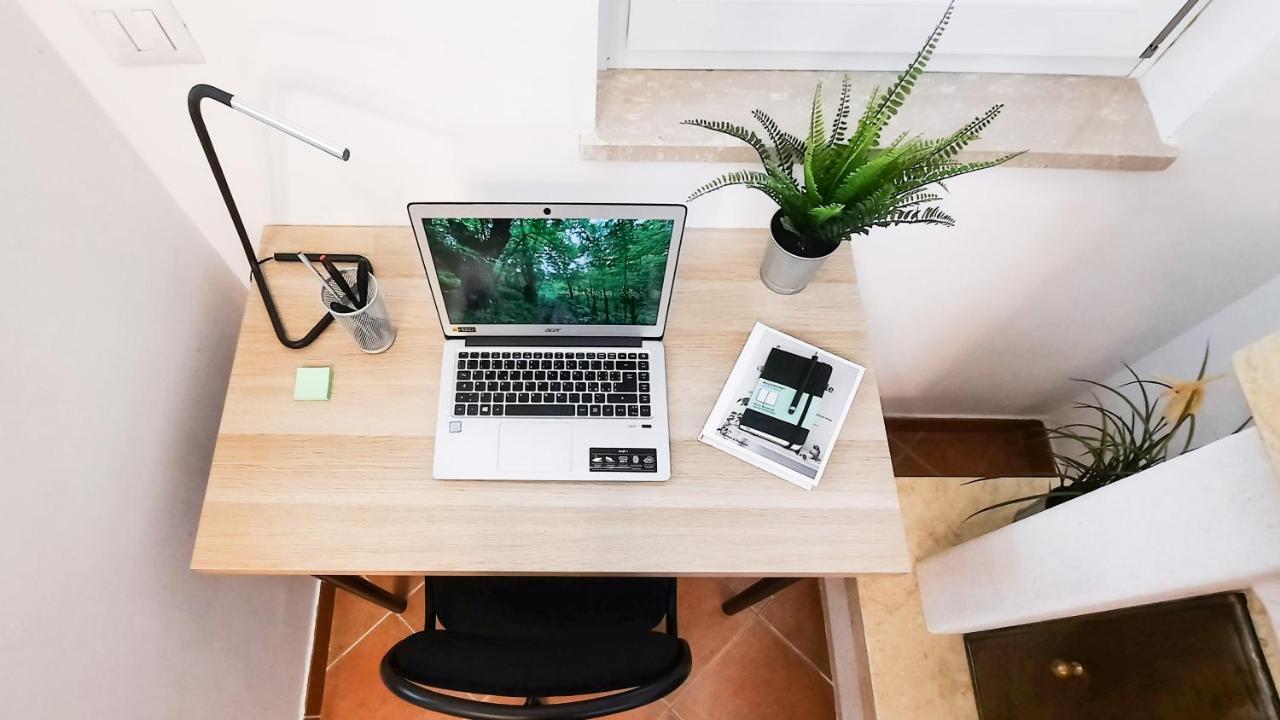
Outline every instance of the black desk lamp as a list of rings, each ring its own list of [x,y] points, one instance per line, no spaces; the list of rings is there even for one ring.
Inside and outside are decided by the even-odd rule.
[[[187,104],[192,123],[239,237],[253,277],[258,287],[277,338],[287,347],[296,349],[308,346],[331,324],[333,318],[327,312],[304,337],[294,340],[289,338],[277,310],[261,266],[266,260],[301,262],[295,253],[276,253],[272,257],[259,260],[255,254],[213,146],[201,113],[200,102],[206,98],[212,99],[302,141],[345,162],[350,156],[350,150],[333,145],[288,125],[234,99],[232,94],[207,84],[197,84],[189,91]],[[365,263],[371,273],[373,265],[362,255],[326,253],[333,262]],[[308,260],[319,261],[319,254],[307,253]]]

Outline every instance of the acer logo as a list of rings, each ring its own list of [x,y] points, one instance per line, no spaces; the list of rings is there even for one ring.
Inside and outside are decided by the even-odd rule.
[[[455,326],[454,329],[455,332],[464,333],[472,333],[476,332],[476,328],[473,326]]]
[[[551,333],[560,332],[561,328],[557,328],[549,327],[544,329],[544,332]]]

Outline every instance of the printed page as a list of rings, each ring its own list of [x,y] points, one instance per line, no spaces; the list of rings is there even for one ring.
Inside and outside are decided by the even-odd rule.
[[[828,456],[850,407],[864,371],[863,367],[757,322],[751,333],[699,438],[703,442],[723,450],[806,489],[817,487],[827,463]],[[761,371],[770,352],[775,347],[806,358],[816,352],[820,361],[831,365],[832,373],[826,391],[816,406],[811,422],[807,418],[803,425],[810,430],[801,448],[791,449],[744,430],[740,425],[743,413],[751,404],[757,392]],[[776,401],[765,387],[756,402]]]

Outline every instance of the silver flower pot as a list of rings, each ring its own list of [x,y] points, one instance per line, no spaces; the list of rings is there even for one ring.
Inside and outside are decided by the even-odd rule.
[[[819,257],[809,257],[793,252],[787,248],[800,249],[799,238],[781,225],[781,212],[775,214],[771,222],[771,237],[760,270],[760,277],[763,284],[775,293],[787,295],[798,293],[805,289],[821,267],[824,261],[840,247],[839,243],[829,252]]]

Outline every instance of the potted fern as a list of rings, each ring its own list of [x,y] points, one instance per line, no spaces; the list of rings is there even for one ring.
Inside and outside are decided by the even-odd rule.
[[[873,228],[907,224],[954,225],[954,219],[933,203],[942,198],[930,190],[948,179],[1001,164],[1021,153],[1013,153],[985,162],[958,162],[957,155],[995,120],[1003,106],[998,104],[950,135],[933,140],[904,133],[882,146],[881,135],[908,97],[927,64],[952,16],[950,5],[922,49],[885,92],[874,91],[856,124],[851,125],[851,83],[845,75],[834,117],[829,131],[823,119],[821,83],[814,95],[806,140],[782,130],[770,116],[757,108],[752,114],[767,135],[767,141],[749,129],[726,122],[696,119],[683,122],[729,135],[750,145],[758,153],[764,170],[730,172],[695,190],[688,200],[731,185],[743,185],[763,192],[779,205],[770,225],[772,237],[759,275],[766,286],[777,293],[792,294],[802,291],[828,256],[855,234],[868,234]],[[801,177],[794,175],[797,164],[803,167]]]

